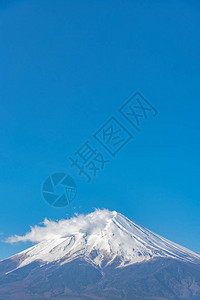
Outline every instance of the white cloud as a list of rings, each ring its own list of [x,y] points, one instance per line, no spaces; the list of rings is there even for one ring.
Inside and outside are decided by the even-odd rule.
[[[36,243],[41,242],[45,240],[50,240],[66,236],[73,233],[80,232],[95,233],[96,231],[104,228],[107,220],[113,216],[113,213],[106,209],[101,210],[97,209],[95,211],[87,215],[82,214],[71,218],[72,219],[64,219],[57,221],[53,221],[46,219],[43,222],[41,226],[36,225],[31,228],[30,232],[27,232],[24,236],[14,235],[10,237],[5,241],[9,243],[24,242],[30,241]]]

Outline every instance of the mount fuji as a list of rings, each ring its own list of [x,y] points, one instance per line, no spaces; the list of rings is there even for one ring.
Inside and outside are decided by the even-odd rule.
[[[24,236],[13,236],[8,239],[9,242],[30,241],[36,243],[33,247],[0,262],[0,299],[5,300],[68,299],[104,299],[109,300],[120,299],[141,300],[150,299],[154,300],[169,299],[191,299],[200,300],[200,255],[170,241],[131,221],[121,214],[114,211],[103,210],[96,210],[96,211],[87,215],[79,215],[67,220],[63,220],[56,222],[45,220],[42,226],[35,226]]]

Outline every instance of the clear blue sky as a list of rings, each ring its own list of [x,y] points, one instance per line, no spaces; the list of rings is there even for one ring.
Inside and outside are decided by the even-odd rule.
[[[0,260],[27,248],[29,244],[10,245],[3,243],[4,239],[13,234],[21,235],[28,231],[29,227],[39,223],[46,217],[54,220],[69,217],[76,212],[88,213],[96,207],[119,211],[136,222],[169,239],[200,253],[200,194],[199,190],[200,166],[199,118],[200,104],[200,6],[198,1],[108,1],[71,1],[62,0],[6,1],[0,3],[0,134],[1,138],[0,157],[0,238]],[[93,133],[111,116],[119,116],[117,110],[134,91],[140,91],[159,111],[158,117],[147,120],[139,134],[128,124],[120,119],[123,123],[135,136],[89,185],[84,178],[80,176],[75,168],[71,168],[68,158],[87,140],[92,140]],[[59,209],[53,208],[44,201],[41,194],[41,187],[45,178],[53,172],[66,172],[72,175],[78,186],[78,195],[71,205]],[[96,144],[97,148],[103,151],[102,147]]]

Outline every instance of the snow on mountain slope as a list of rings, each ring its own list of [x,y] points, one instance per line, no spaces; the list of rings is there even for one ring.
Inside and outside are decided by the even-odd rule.
[[[32,247],[14,256],[19,262],[18,268],[29,264],[35,261],[41,261],[41,265],[56,261],[61,264],[65,264],[78,258],[81,258],[94,265],[99,266],[111,264],[116,258],[118,262],[118,266],[122,267],[136,263],[143,262],[156,258],[162,257],[171,258],[194,263],[200,263],[200,255],[193,252],[166,239],[131,221],[121,214],[114,211],[102,210],[98,210],[85,216],[81,215],[68,220],[62,220],[58,222],[45,221],[45,227],[37,226],[31,229],[30,233],[23,237],[11,237],[10,241],[26,240],[39,241],[39,243]]]

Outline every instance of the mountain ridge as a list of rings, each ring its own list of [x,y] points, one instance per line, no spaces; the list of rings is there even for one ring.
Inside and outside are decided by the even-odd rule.
[[[35,261],[40,261],[44,263],[48,263],[56,261],[62,264],[67,263],[73,260],[81,257],[92,264],[100,266],[107,260],[107,264],[111,264],[118,257],[121,261],[118,267],[123,267],[137,263],[144,262],[159,257],[166,257],[194,263],[200,263],[200,255],[188,249],[166,239],[156,234],[142,226],[135,223],[116,211],[98,210],[89,214],[84,217],[89,225],[84,227],[78,226],[70,235],[68,231],[63,231],[61,235],[50,239],[45,239],[32,247],[25,250],[13,257],[20,260],[19,268]],[[71,219],[74,223],[79,222],[79,216],[63,221],[67,227]],[[41,231],[44,228],[40,227]]]
[[[56,222],[45,220],[44,225],[32,227],[30,232],[23,236],[13,236],[8,241],[35,241],[36,245],[0,262],[0,300],[109,300],[200,300],[200,255],[174,243],[131,221],[119,213],[106,210],[98,210],[85,216],[81,215],[69,219]]]

